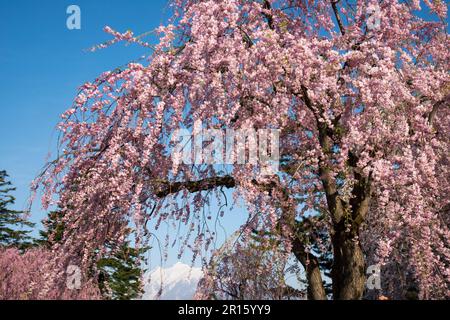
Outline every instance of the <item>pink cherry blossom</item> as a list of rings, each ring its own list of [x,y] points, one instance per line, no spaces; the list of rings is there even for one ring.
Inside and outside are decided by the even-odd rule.
[[[310,252],[309,245],[332,249],[334,263],[332,273],[333,299],[359,299],[365,294],[365,266],[376,263],[382,264],[383,294],[390,298],[403,298],[408,287],[416,286],[422,298],[450,298],[449,169],[449,39],[442,19],[428,21],[416,13],[424,4],[443,19],[447,11],[445,1],[359,1],[351,6],[345,1],[268,0],[259,2],[242,0],[212,1],[177,0],[172,2],[175,13],[172,23],[157,29],[162,38],[144,64],[131,63],[126,67],[102,74],[97,80],[84,86],[59,125],[61,132],[60,147],[65,150],[36,181],[44,189],[43,205],[59,204],[68,214],[63,219],[68,230],[54,260],[62,264],[75,259],[85,271],[106,241],[121,242],[131,220],[141,237],[152,236],[146,229],[147,222],[185,224],[188,230],[179,249],[190,248],[196,257],[216,236],[202,211],[214,196],[220,204],[226,202],[220,189],[234,188],[235,199],[244,200],[249,216],[248,222],[242,229],[244,240],[254,230],[265,230],[274,234],[308,271],[308,284],[316,298],[324,298],[323,282],[314,266],[321,253],[319,249]],[[197,119],[206,126],[236,129],[250,126],[257,129],[276,128],[281,130],[281,172],[269,178],[259,175],[255,165],[213,166],[172,165],[170,138],[175,129],[192,127]],[[121,41],[149,46],[130,32],[120,33],[107,28],[113,39],[108,45]],[[298,222],[326,236],[321,239],[308,236],[308,243],[296,233]],[[368,13],[375,4],[379,7],[381,19],[379,28],[367,28]]]

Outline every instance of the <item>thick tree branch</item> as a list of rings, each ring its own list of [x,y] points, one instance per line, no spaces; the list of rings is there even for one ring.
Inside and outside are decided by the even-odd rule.
[[[319,173],[326,196],[329,210],[334,223],[337,224],[341,219],[343,215],[343,207],[338,195],[336,184],[326,163],[324,158],[319,163]],[[316,121],[319,134],[318,136],[322,151],[326,155],[330,153],[332,145],[332,140],[329,134],[328,128],[325,122],[319,120],[318,115],[316,115],[312,102],[309,97],[307,88],[302,85],[303,100],[308,108],[313,112],[316,118]]]
[[[306,270],[306,276],[308,284],[307,295],[309,300],[327,300],[325,289],[323,283],[322,276],[320,270],[319,262],[316,256],[305,252],[305,248],[303,244],[298,237],[295,237],[293,241],[293,246],[292,250],[295,256],[300,262]]]
[[[333,0],[331,2],[332,7],[336,20],[338,24],[339,29],[342,35],[345,35],[345,30],[342,22],[338,11],[337,4],[340,0],[335,1]]]
[[[224,187],[231,188],[235,187],[235,179],[231,176],[224,176],[222,177],[218,177],[206,178],[201,180],[195,181],[173,182],[163,182],[160,190],[155,193],[157,197],[162,198],[167,196],[171,194],[174,194],[182,190],[187,190],[192,193],[201,191],[208,190],[218,187]]]
[[[433,126],[433,123],[437,112],[439,107],[443,105],[447,105],[447,107],[450,103],[450,94],[449,94],[446,96],[440,101],[434,104],[432,109],[428,116],[428,122],[431,127]]]
[[[264,16],[267,20],[268,25],[271,30],[274,30],[273,16],[271,14],[264,12],[263,13]],[[264,0],[263,3],[263,9],[270,11],[271,9],[271,5],[269,1],[268,0]]]
[[[357,229],[365,219],[366,216],[369,210],[370,201],[372,196],[372,176],[371,172],[368,176],[364,176],[361,169],[357,167],[358,157],[352,152],[348,152],[348,159],[347,163],[352,169],[355,182],[352,192],[352,196],[349,202],[350,208],[348,209],[352,211],[352,218],[355,223],[353,227]]]

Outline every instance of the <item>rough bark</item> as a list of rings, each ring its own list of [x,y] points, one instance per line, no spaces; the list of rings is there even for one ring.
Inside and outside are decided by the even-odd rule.
[[[333,290],[333,298],[337,300],[348,300],[361,299],[364,292],[366,278],[365,277],[365,265],[364,256],[359,241],[355,241],[343,230],[335,233],[332,238],[333,246],[333,266],[332,270]]]
[[[307,290],[307,296],[308,300],[327,300],[327,298],[320,270],[318,259],[313,255],[307,255],[301,242],[297,237],[293,242],[293,252],[295,256],[303,266],[306,271],[306,277],[308,285]]]

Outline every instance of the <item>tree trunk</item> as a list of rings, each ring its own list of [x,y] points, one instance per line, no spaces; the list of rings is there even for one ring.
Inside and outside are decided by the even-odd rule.
[[[295,238],[293,242],[293,252],[296,257],[300,262],[306,270],[307,288],[307,300],[327,300],[327,298],[320,270],[319,263],[316,257],[311,254],[308,256],[305,251],[303,245],[299,239]]]
[[[284,200],[280,205],[282,211],[282,215],[280,219],[280,225],[284,227],[292,241],[292,251],[297,259],[303,266],[306,272],[307,288],[307,296],[308,300],[327,300],[327,298],[317,257],[310,253],[306,252],[304,244],[297,233],[296,223],[295,219],[296,211],[295,207],[290,204],[289,195],[283,190],[280,191],[284,194]]]
[[[351,232],[346,232],[343,230],[339,230],[332,237],[334,257],[332,270],[333,292],[333,298],[336,300],[348,300],[361,299],[363,295],[366,281],[364,256],[359,241],[355,241]]]

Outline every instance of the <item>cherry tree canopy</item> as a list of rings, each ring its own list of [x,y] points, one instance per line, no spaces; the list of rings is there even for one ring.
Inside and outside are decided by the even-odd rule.
[[[306,270],[309,299],[326,298],[319,261],[321,254],[331,248],[333,259],[331,277],[334,299],[360,298],[364,295],[367,264],[382,264],[383,294],[392,297],[402,297],[409,286],[416,286],[422,298],[441,298],[450,296],[449,171],[449,42],[445,23],[447,8],[442,0],[329,1],[325,0],[243,0],[205,1],[177,0],[172,3],[175,15],[170,24],[159,28],[160,41],[155,47],[129,32],[123,33],[105,28],[115,38],[103,47],[119,41],[133,42],[148,47],[151,53],[145,63],[134,63],[103,74],[93,82],[84,84],[72,107],[63,116],[59,154],[35,183],[44,189],[43,203],[47,206],[56,203],[66,212],[64,242],[58,246],[58,265],[77,262],[87,271],[94,254],[100,252],[106,240],[119,243],[124,241],[129,221],[134,221],[141,242],[150,233],[145,227],[150,218],[157,223],[168,221],[186,224],[190,230],[181,242],[195,253],[209,246],[216,235],[201,210],[213,194],[223,203],[222,189],[234,188],[236,197],[245,201],[250,218],[243,228],[243,238],[264,230],[277,235],[281,246],[293,253]],[[191,127],[197,119],[206,127],[219,129],[276,128],[280,130],[280,172],[274,176],[261,175],[257,165],[237,165],[231,166],[178,164],[171,155],[171,136],[178,128]]]

